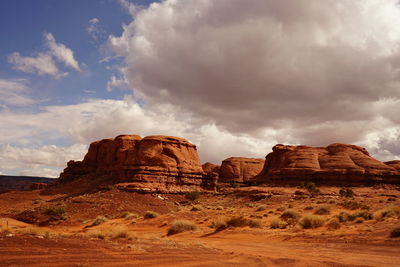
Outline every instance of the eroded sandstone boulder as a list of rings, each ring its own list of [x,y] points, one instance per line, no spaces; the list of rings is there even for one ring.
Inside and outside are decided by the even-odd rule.
[[[247,182],[251,181],[260,173],[263,168],[265,160],[261,159],[254,158],[234,157],[230,157],[232,158],[225,159],[222,163],[220,168],[219,179],[222,182]]]
[[[203,180],[203,172],[197,152],[196,146],[182,138],[163,136],[150,136],[143,138],[136,135],[120,135],[113,139],[106,139],[94,142],[90,146],[88,152],[82,161],[69,161],[66,169],[60,175],[59,181],[63,183],[80,178],[91,179],[100,179],[107,180],[107,176],[115,184],[120,184],[119,187],[124,188],[124,186],[130,190],[152,192],[166,192],[170,193],[186,191],[198,189]]]
[[[326,147],[293,146],[281,145],[277,145],[273,147],[273,152],[267,155],[264,167],[257,179],[263,182],[275,182],[307,181],[312,180],[320,182],[335,184],[353,184],[373,182],[399,182],[400,173],[396,168],[372,158],[364,148],[355,145],[337,144],[333,144]]]

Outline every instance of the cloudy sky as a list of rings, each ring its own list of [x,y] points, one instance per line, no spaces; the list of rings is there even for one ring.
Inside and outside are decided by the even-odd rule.
[[[0,174],[57,177],[69,159],[81,160],[90,142],[120,134],[169,135],[185,137],[198,146],[201,160],[218,163],[228,156],[264,157],[276,143],[322,146],[337,142],[357,144],[366,147],[372,155],[383,161],[400,158],[400,7],[397,0],[217,0],[166,0],[162,2],[126,0],[90,0],[80,1],[58,0],[1,0],[0,6]]]

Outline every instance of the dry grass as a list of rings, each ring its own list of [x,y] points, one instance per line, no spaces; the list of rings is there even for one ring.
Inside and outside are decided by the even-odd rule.
[[[110,227],[101,227],[94,229],[89,230],[86,234],[92,237],[102,239],[113,239],[122,238],[131,240],[136,239],[137,239],[135,235],[128,231],[128,228],[125,226],[114,226]]]
[[[247,226],[253,228],[261,228],[262,226],[262,224],[260,220],[258,219],[250,219],[240,216],[241,217],[237,217],[229,219],[226,223],[229,227],[245,227]]]
[[[38,236],[42,236],[46,238],[51,238],[56,236],[58,235],[54,232],[49,230],[34,226],[27,226],[29,227],[22,228],[16,231],[18,232],[18,233],[23,235]]]
[[[297,220],[301,217],[301,215],[295,211],[290,209],[286,210],[285,210],[280,217],[284,220],[287,221],[288,219],[292,219]]]
[[[330,207],[326,205],[320,205],[322,206],[318,206],[315,211],[314,214],[319,215],[326,215],[330,214]]]
[[[213,221],[210,226],[210,228],[216,229],[215,230],[216,232],[226,229],[228,226],[226,222],[226,219],[218,219],[214,221]]]
[[[336,217],[335,217],[331,219],[327,222],[326,227],[331,230],[335,230],[340,228],[341,226],[339,219]]]
[[[183,232],[190,231],[195,231],[197,228],[196,224],[194,222],[186,220],[176,220],[172,222],[171,226],[168,230],[167,235],[171,235]]]
[[[126,219],[136,219],[140,218],[140,215],[136,213],[128,212],[124,212],[118,217]]]
[[[299,222],[299,226],[304,229],[312,229],[317,228],[323,225],[324,224],[324,220],[321,216],[315,215],[305,215],[305,216],[301,218]]]
[[[400,217],[400,207],[398,206],[391,206],[393,207],[388,207],[383,209],[376,212],[374,217],[378,220],[384,220],[385,218],[392,217]]]
[[[287,223],[279,219],[274,219],[270,224],[270,228],[273,229],[285,229],[287,227]]]
[[[158,217],[160,215],[156,212],[152,211],[146,211],[144,215],[145,220],[146,219],[150,219]]]

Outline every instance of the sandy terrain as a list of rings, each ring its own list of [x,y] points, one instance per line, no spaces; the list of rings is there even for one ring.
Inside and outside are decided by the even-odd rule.
[[[2,231],[0,235],[0,266],[220,266],[399,266],[400,238],[390,238],[390,231],[394,228],[400,226],[399,216],[391,214],[381,218],[382,209],[400,206],[400,191],[395,187],[358,188],[354,189],[355,195],[354,199],[341,197],[337,194],[340,188],[330,187],[320,187],[321,193],[313,197],[304,190],[280,187],[266,188],[251,187],[237,189],[227,188],[223,195],[203,194],[193,202],[180,195],[145,195],[123,192],[114,189],[80,196],[70,197],[61,194],[55,195],[42,195],[40,191],[0,193],[0,224]],[[329,212],[320,216],[324,221],[323,225],[314,229],[304,229],[297,223],[293,223],[284,229],[271,229],[270,225],[289,209],[295,211],[302,216],[314,214],[320,206],[328,206]],[[45,225],[38,227],[14,219],[25,210],[35,208],[39,212],[50,206],[62,207],[65,211],[63,219],[51,220]],[[231,227],[218,231],[209,227],[214,221],[222,221],[239,216],[258,221],[260,227]],[[368,208],[370,213],[375,217],[371,219],[355,219],[351,221],[341,222],[338,229],[332,229],[327,223],[342,211],[353,215],[363,209]],[[195,223],[198,229],[168,236],[167,232],[173,220],[184,219]],[[354,201],[364,206],[352,210],[343,206],[344,201]],[[142,215],[151,210],[159,213],[158,218],[144,219]],[[98,225],[91,226],[96,216],[106,216],[108,220]],[[255,200],[259,195],[269,196],[260,200]]]

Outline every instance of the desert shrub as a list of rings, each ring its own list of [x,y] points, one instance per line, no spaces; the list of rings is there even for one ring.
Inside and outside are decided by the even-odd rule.
[[[44,213],[45,214],[51,216],[63,216],[65,213],[66,212],[64,208],[59,206],[53,206],[45,208]]]
[[[140,215],[136,213],[129,212],[125,211],[127,212],[123,212],[120,216],[120,218],[129,219],[136,219],[140,217]]]
[[[42,236],[46,238],[51,238],[57,235],[53,232],[39,227],[33,226],[28,226],[17,231],[21,234],[24,235],[38,236]]]
[[[397,228],[392,229],[390,233],[390,237],[395,238],[396,238],[400,237],[400,227],[395,227]]]
[[[339,195],[342,197],[349,197],[349,198],[354,196],[354,193],[352,189],[350,188],[341,188],[339,192]]]
[[[354,219],[349,213],[346,212],[342,212],[337,215],[336,216],[340,222],[344,222],[351,221]]]
[[[187,220],[177,220],[172,222],[171,226],[168,230],[167,235],[171,235],[187,231],[193,231],[197,229],[197,227],[195,223]]]
[[[377,211],[375,216],[377,220],[383,220],[384,218],[391,217],[396,217],[394,216],[400,217],[400,206],[394,206],[392,207],[388,207],[381,210]]]
[[[91,225],[92,226],[96,226],[102,224],[107,221],[109,220],[106,217],[102,216],[97,216],[96,218]]]
[[[332,199],[327,202],[330,204],[336,204],[336,201]]]
[[[277,211],[281,211],[281,212],[285,210],[285,207],[280,207],[275,210]]]
[[[366,210],[363,210],[352,214],[351,216],[354,218],[363,218],[365,220],[369,220],[373,219],[373,215],[370,211]]]
[[[105,239],[110,238],[108,239],[122,238],[131,240],[136,238],[133,234],[129,232],[127,227],[123,226],[115,226],[113,227],[103,227],[89,230],[87,233],[89,236],[94,237],[100,239]]]
[[[228,226],[226,222],[226,220],[218,219],[220,220],[217,220],[213,221],[211,225],[210,224],[210,228],[216,229],[215,230],[216,232],[219,231],[226,229]]]
[[[306,189],[309,193],[313,194],[320,193],[320,190],[317,188],[315,183],[313,182],[308,182],[306,183],[302,183],[300,187]]]
[[[265,205],[258,205],[256,209],[256,211],[262,211],[266,210],[267,206]]]
[[[359,224],[364,222],[364,219],[360,217],[355,219],[355,223]]]
[[[307,206],[303,209],[306,210],[312,210],[315,209],[311,206]]]
[[[304,229],[308,229],[313,228],[311,229],[317,228],[323,225],[324,224],[324,220],[322,217],[315,215],[306,215],[300,219],[299,223],[300,227]]]
[[[192,206],[191,210],[189,211],[200,211],[201,209],[201,207],[197,206]]]
[[[298,220],[301,216],[300,214],[293,210],[289,209],[287,210],[285,210],[280,217],[282,219],[286,221],[289,219],[291,219]]]
[[[261,228],[262,226],[261,221],[257,219],[249,219],[241,216],[239,217],[232,218],[226,221],[227,226],[232,227],[243,227],[248,226],[252,228]]]
[[[271,221],[270,226],[271,229],[285,229],[287,227],[287,223],[279,219],[273,219],[275,220]]]
[[[326,215],[330,213],[330,207],[325,205],[321,205],[323,206],[318,206],[315,211],[314,214],[321,215]]]
[[[328,221],[326,225],[329,228],[327,229],[335,230],[340,228],[341,226],[339,219],[336,217],[333,218]]]
[[[185,198],[191,201],[193,201],[197,200],[200,196],[200,192],[198,191],[193,191],[189,192],[186,192],[185,194]]]
[[[156,212],[152,211],[146,211],[144,215],[145,220],[146,219],[150,219],[158,217],[160,215]]]
[[[396,198],[390,197],[387,199],[387,202],[392,202],[398,200]]]
[[[369,209],[369,207],[364,204],[360,203],[356,201],[347,200],[343,202],[340,205],[347,209],[353,210],[358,209],[370,210]]]

